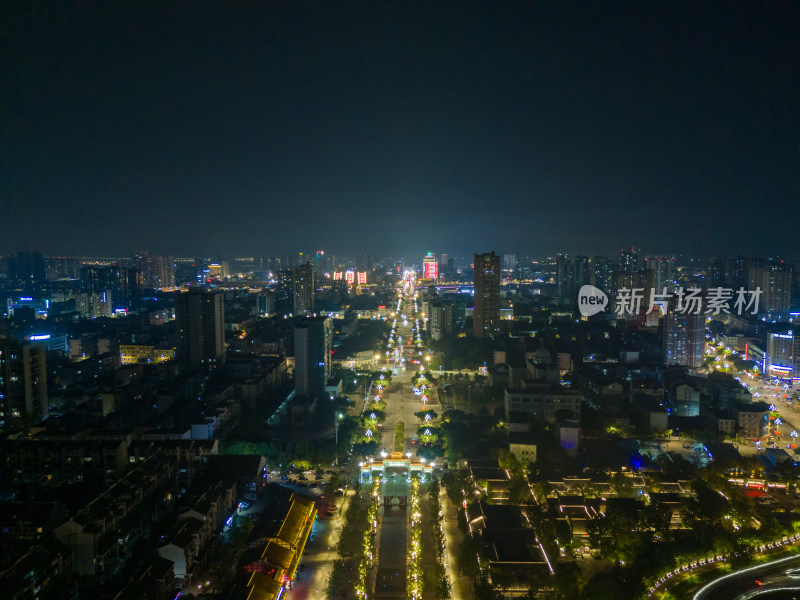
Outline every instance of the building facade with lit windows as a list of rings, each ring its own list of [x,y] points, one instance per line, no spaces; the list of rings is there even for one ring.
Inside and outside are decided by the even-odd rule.
[[[296,267],[292,270],[293,310],[294,314],[298,315],[312,313],[314,309],[315,285],[315,277],[313,265],[310,262],[303,265]]]
[[[800,380],[800,336],[794,335],[793,330],[783,333],[770,333],[768,337],[767,352],[765,359],[766,373],[776,378],[788,380]]]
[[[44,343],[24,343],[13,340],[0,339],[0,431],[28,430],[31,426],[49,416],[47,382],[46,353]]]
[[[175,350],[172,348],[157,348],[151,345],[143,345],[121,344],[120,349],[121,365],[125,365],[141,363],[159,363],[171,360],[175,357]]]
[[[759,258],[748,259],[747,267],[748,279],[748,290],[760,289],[762,293],[759,305],[759,314],[784,315],[789,312],[791,305],[791,292],[794,270],[792,265],[776,260],[767,261]]]
[[[453,333],[453,309],[452,304],[438,300],[434,300],[430,305],[429,322],[431,337],[434,341],[440,340],[444,337]]]
[[[429,279],[435,281],[438,277],[439,265],[435,255],[429,252],[423,259],[423,279]]]
[[[662,318],[663,328],[662,351],[663,362],[665,366],[685,366],[691,368],[700,368],[703,364],[704,358],[705,324],[703,315],[688,314],[680,313],[670,308]]]
[[[474,307],[473,316],[474,338],[480,338],[492,337],[499,330],[500,313],[499,309],[500,297],[500,258],[493,250],[491,253],[479,254],[474,254]]]

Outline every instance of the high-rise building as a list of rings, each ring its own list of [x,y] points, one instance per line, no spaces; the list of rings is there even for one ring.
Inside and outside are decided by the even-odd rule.
[[[84,292],[98,292],[103,290],[105,281],[101,281],[103,277],[104,268],[102,267],[91,265],[83,265],[80,270],[80,289]]]
[[[293,278],[291,269],[281,269],[277,275],[277,284],[275,290],[275,308],[277,313],[287,315],[294,310]]]
[[[49,416],[49,408],[47,386],[46,350],[43,343],[24,343],[9,339],[0,339],[0,431],[28,430],[32,426]]]
[[[275,311],[275,294],[270,290],[263,290],[256,293],[256,309],[259,314],[267,316],[273,314]]]
[[[269,278],[270,265],[271,261],[268,256],[261,254],[253,256],[253,277],[258,281],[267,281]]]
[[[591,262],[588,256],[582,255],[575,256],[574,265],[575,295],[583,285],[587,285],[591,283],[592,273]]]
[[[175,265],[173,257],[151,256],[145,251],[134,255],[132,259],[135,267],[139,274],[139,283],[141,288],[151,288],[156,289],[173,288],[175,285]]]
[[[516,253],[502,253],[501,267],[503,271],[513,271],[517,266],[518,262]]]
[[[177,346],[176,359],[186,368],[193,370],[216,367],[225,361],[224,314],[224,298],[222,294],[207,292],[201,288],[192,288],[189,292],[175,295],[175,330],[177,338]]]
[[[296,264],[295,259],[295,255],[290,253],[280,254],[280,269],[289,269],[293,268]]]
[[[423,259],[423,279],[427,279],[436,280],[438,277],[438,263],[436,257],[429,251]]]
[[[710,258],[706,278],[707,284],[707,288],[715,288],[724,286],[727,282],[726,275],[726,261],[724,257],[717,257],[719,256]]]
[[[767,267],[767,286],[765,292],[765,312],[775,315],[785,315],[790,311],[791,305],[791,294],[794,271],[792,265],[779,261],[770,261]]]
[[[499,327],[500,270],[500,257],[493,252],[474,255],[474,337],[479,338],[491,337],[496,333]]]
[[[294,331],[295,371],[295,394],[300,397],[316,397],[323,393],[331,373],[332,321],[329,317],[308,317],[297,322]]]
[[[795,379],[800,379],[800,335],[794,336],[792,329],[785,333],[769,333],[767,341],[766,372],[771,376],[786,380]]]
[[[157,256],[152,259],[153,263],[154,279],[154,288],[161,289],[175,288],[175,268],[173,256]]]
[[[726,278],[728,286],[735,290],[739,290],[741,288],[747,289],[749,284],[748,277],[748,259],[743,256],[738,256],[730,259],[728,263]]]
[[[605,256],[597,255],[592,258],[592,275],[590,284],[604,291],[609,292],[613,283],[614,269],[612,260]]]
[[[78,308],[78,312],[92,316],[109,316],[115,310],[131,310],[137,308],[140,292],[137,286],[137,271],[114,265],[106,267],[91,265],[86,265],[80,268],[80,292],[85,295],[77,300],[84,303],[84,311]],[[92,294],[102,298],[102,304],[108,304],[108,309],[87,307],[89,305],[97,304],[98,300],[89,298]]]
[[[452,335],[453,331],[453,307],[451,303],[438,300],[434,300],[430,303],[429,326],[431,337],[434,341],[440,340],[447,335]]]
[[[639,270],[639,250],[633,247],[629,248],[621,249],[618,258],[618,266],[617,270],[620,272],[634,272]]]
[[[315,286],[315,275],[313,266],[309,261],[301,266],[295,267],[292,271],[293,309],[293,314],[298,315],[312,313],[314,308]]]
[[[328,270],[325,254],[323,250],[317,250],[315,256],[314,265],[314,269],[318,277],[320,276]]]
[[[45,261],[40,253],[18,252],[17,255],[10,260],[9,269],[9,278],[16,281],[17,284],[27,289],[45,284],[47,279],[46,274]]]
[[[195,284],[200,280],[199,273],[198,262],[193,258],[175,258],[174,263],[175,283],[179,286],[185,284]]]
[[[662,316],[663,326],[662,355],[665,366],[685,366],[691,368],[698,368],[703,366],[705,333],[704,318],[703,314],[690,314],[680,313],[674,310],[674,306],[670,305],[666,315]]]
[[[78,260],[68,257],[48,257],[46,260],[46,277],[48,281],[63,279],[75,279],[78,275]]]
[[[88,318],[105,317],[109,317],[113,316],[113,297],[111,291],[102,291],[97,293],[91,292],[78,292],[75,297],[76,311],[81,315]]]
[[[747,271],[748,279],[748,290],[755,290],[759,288],[762,292],[759,308],[759,314],[785,315],[789,312],[791,303],[791,292],[793,273],[793,266],[778,260],[766,260],[759,258],[748,259]]]
[[[676,258],[668,256],[652,256],[644,258],[644,266],[645,270],[652,272],[652,282],[658,294],[662,293],[663,288],[667,288],[668,293],[673,293],[678,287],[675,277],[675,268]]]
[[[441,277],[446,277],[450,275],[449,259],[451,259],[447,253],[441,253],[439,256],[439,273]]]
[[[575,270],[572,260],[568,255],[559,253],[556,258],[556,272],[557,296],[560,301],[565,301],[575,299],[577,290],[575,283]]]
[[[234,276],[245,277],[253,275],[255,271],[255,264],[256,262],[254,257],[234,257],[232,265],[232,273]]]

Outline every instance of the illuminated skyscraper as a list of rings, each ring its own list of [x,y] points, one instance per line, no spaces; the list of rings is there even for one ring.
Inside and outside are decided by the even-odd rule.
[[[605,256],[597,255],[592,258],[591,264],[592,270],[590,284],[606,292],[610,292],[613,283],[614,269],[612,260]]]
[[[325,254],[323,250],[317,250],[315,257],[314,267],[318,277],[324,273],[328,270]]]
[[[633,247],[629,248],[621,249],[618,258],[618,272],[624,273],[629,272],[634,272],[639,270],[639,250]]]
[[[704,316],[700,314],[690,314],[678,313],[671,304],[667,313],[663,318],[663,329],[662,352],[664,366],[685,366],[691,368],[698,368],[702,366],[704,357],[705,327]]]
[[[793,266],[779,261],[770,261],[767,267],[767,285],[765,291],[765,309],[767,313],[778,315],[785,315],[790,311],[792,282],[794,273]]]
[[[789,312],[791,300],[791,291],[793,272],[793,266],[778,260],[766,260],[759,258],[748,259],[748,290],[760,289],[762,293],[759,309],[760,314],[784,315]]]
[[[432,253],[428,252],[426,256],[423,259],[423,279],[429,279],[436,280],[438,277],[438,263],[436,257]]]
[[[474,337],[479,338],[492,337],[498,329],[499,325],[500,268],[500,258],[493,250],[490,254],[474,254]]]

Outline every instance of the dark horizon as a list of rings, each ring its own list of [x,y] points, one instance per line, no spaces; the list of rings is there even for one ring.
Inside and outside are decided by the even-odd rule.
[[[213,250],[232,256],[281,252],[284,248],[325,248],[343,254],[397,255],[409,247],[460,255],[518,247],[538,256],[556,252],[609,254],[632,245],[700,256],[733,255],[791,256],[797,252],[795,225],[800,212],[800,68],[800,5],[673,4],[669,5],[440,3],[435,5],[254,3],[231,6],[157,3],[138,5],[5,3],[2,8],[3,111],[0,251],[37,250],[47,255],[128,255],[143,248],[162,255],[193,256]]]
[[[146,254],[152,257],[167,256],[176,259],[203,259],[228,261],[237,259],[278,258],[289,256],[299,260],[299,254],[303,254],[303,262],[315,262],[314,252],[292,251],[259,252],[238,254],[215,252],[204,252],[180,254],[168,253],[156,253],[143,248],[127,253],[86,253],[74,254],[58,253],[48,254],[36,249],[21,248],[0,253],[0,257],[5,256],[13,257],[17,253],[39,253],[44,258],[52,258],[85,260],[132,260],[136,254]],[[430,249],[414,252],[403,252],[397,253],[379,252],[375,253],[360,251],[350,253],[344,252],[339,253],[332,249],[325,249],[326,255],[341,258],[353,259],[361,256],[370,257],[375,261],[382,259],[393,259],[419,261],[430,251],[438,259],[444,255],[451,258],[468,259],[475,254],[494,253],[499,256],[508,254],[516,256],[518,260],[525,258],[537,261],[564,255],[569,257],[586,256],[590,258],[600,256],[615,260],[621,252],[629,248],[620,248],[610,252],[591,251],[573,252],[555,251],[539,254],[517,250],[508,249],[500,250],[496,248],[478,246],[471,252],[435,252]],[[770,255],[741,252],[708,255],[667,252],[651,252],[644,248],[636,248],[640,260],[647,258],[674,258],[679,263],[719,258],[726,259],[740,257],[800,263],[800,257],[788,255]]]

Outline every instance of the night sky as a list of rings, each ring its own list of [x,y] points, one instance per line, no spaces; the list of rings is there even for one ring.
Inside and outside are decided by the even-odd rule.
[[[285,2],[277,3],[3,2],[0,12],[0,253],[28,249],[62,255],[127,255],[139,249],[178,256],[213,253],[234,255],[315,250],[382,254],[486,251],[611,253],[631,244],[653,253],[797,255],[800,210],[800,3],[510,2]]]

